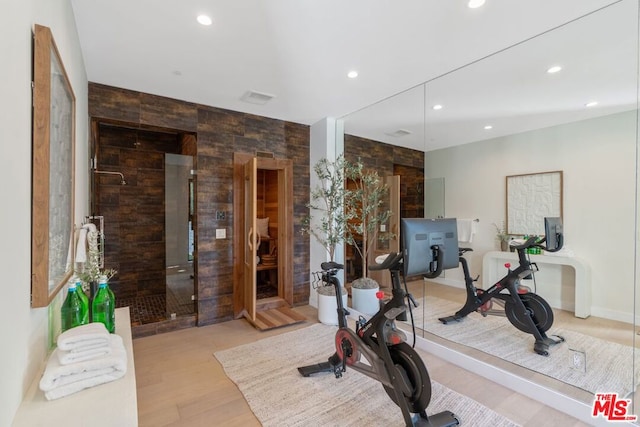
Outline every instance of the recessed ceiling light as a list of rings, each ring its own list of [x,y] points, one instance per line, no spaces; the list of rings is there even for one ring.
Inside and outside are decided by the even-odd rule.
[[[485,131],[486,130],[489,130],[493,128],[493,126],[491,125],[488,125],[484,126]]]
[[[349,78],[353,79],[357,77],[358,77],[358,72],[354,70],[350,71],[349,71],[347,75]]]
[[[586,102],[585,107],[593,107],[599,104],[598,103],[597,101],[596,101],[591,101],[587,103]]]
[[[443,108],[443,106],[439,104],[435,104],[437,105],[433,105],[432,109],[435,110],[439,110]]]
[[[197,17],[197,21],[201,24],[207,26],[211,25],[212,24],[212,20],[209,16],[205,15],[200,15]]]
[[[482,6],[485,2],[485,0],[470,0],[468,3],[468,7],[471,8],[477,8]]]
[[[555,65],[557,66],[553,66],[547,69],[547,73],[551,74],[556,73],[562,70],[562,68],[563,67]]]

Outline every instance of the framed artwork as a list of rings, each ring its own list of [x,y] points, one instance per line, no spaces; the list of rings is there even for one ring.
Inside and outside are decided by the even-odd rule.
[[[562,171],[547,172],[507,176],[506,179],[507,233],[514,235],[544,235],[544,217],[562,217],[563,205],[563,178]]]
[[[32,250],[31,307],[46,307],[72,275],[74,262],[74,220],[75,116],[75,98],[50,29],[36,24],[34,30],[33,57],[32,173]]]

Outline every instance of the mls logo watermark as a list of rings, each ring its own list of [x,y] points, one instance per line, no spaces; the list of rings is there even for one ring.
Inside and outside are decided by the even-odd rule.
[[[623,399],[619,398],[617,393],[597,393],[593,404],[592,413],[592,417],[597,418],[600,414],[607,420],[611,422],[633,421],[637,421],[637,416],[632,414],[631,399]]]

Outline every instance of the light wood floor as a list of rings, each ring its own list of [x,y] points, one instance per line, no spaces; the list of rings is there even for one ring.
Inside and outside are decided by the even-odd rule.
[[[311,306],[305,306],[294,309],[308,318],[308,322],[280,329],[261,332],[242,319],[214,325],[177,331],[158,335],[135,339],[134,347],[139,419],[139,426],[260,426],[237,387],[226,376],[214,356],[214,352],[277,334],[308,326],[317,321],[317,313]],[[558,426],[569,427],[586,425],[577,420],[526,397],[435,357],[427,354],[425,360],[431,377],[450,388],[471,397],[496,411],[525,426]],[[328,356],[333,349],[327,349]]]

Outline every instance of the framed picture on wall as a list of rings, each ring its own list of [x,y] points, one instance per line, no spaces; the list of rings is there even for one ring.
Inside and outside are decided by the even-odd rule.
[[[544,235],[544,217],[562,217],[563,205],[563,178],[562,171],[547,172],[506,176],[507,233],[513,235]]]
[[[33,59],[32,176],[32,254],[31,303],[33,307],[43,307],[48,305],[56,294],[70,278],[73,272],[74,258],[74,211],[75,97],[50,29],[36,24],[34,30]]]

